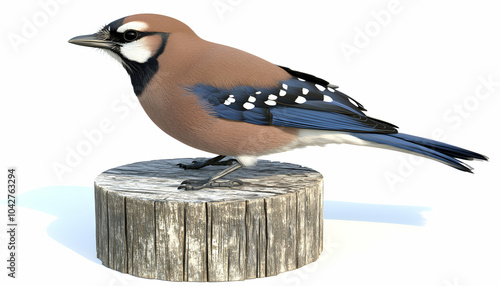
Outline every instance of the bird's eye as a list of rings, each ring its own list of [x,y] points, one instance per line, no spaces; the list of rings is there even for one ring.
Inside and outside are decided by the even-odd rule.
[[[139,35],[137,31],[133,30],[128,30],[124,32],[123,37],[126,41],[130,41],[129,42],[137,39],[138,35]]]

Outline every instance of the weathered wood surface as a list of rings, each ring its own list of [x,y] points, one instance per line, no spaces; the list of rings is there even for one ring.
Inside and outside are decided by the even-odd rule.
[[[140,162],[111,169],[100,174],[95,181],[95,195],[97,255],[104,265],[115,270],[141,277],[174,281],[230,281],[271,276],[301,267],[316,260],[322,251],[323,221],[323,180],[321,174],[311,169],[293,164],[259,160],[256,166],[244,168],[230,174],[223,179],[241,179],[245,184],[234,189],[223,188],[188,191],[176,189],[184,179],[204,179],[221,170],[225,166],[211,166],[198,170],[184,170],[177,167],[177,163],[191,163],[191,158]]]

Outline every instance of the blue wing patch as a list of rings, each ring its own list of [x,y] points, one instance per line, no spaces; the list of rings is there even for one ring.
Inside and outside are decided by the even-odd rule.
[[[359,103],[345,94],[326,84],[319,84],[295,77],[286,81],[278,83],[276,87],[270,88],[262,88],[247,86],[241,86],[230,89],[217,88],[209,85],[200,84],[187,87],[186,90],[191,93],[196,94],[208,109],[210,113],[221,118],[261,125],[271,125],[300,128],[359,132],[396,133],[396,126],[383,121],[368,117],[363,113],[366,109]]]

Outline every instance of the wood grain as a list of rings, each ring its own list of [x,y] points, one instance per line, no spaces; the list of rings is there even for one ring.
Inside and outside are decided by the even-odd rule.
[[[322,252],[323,220],[323,180],[321,174],[311,169],[293,164],[260,160],[255,166],[241,169],[228,175],[223,179],[241,179],[245,184],[233,189],[223,188],[192,191],[178,190],[178,186],[184,179],[205,179],[219,171],[222,167],[211,166],[198,170],[184,170],[177,167],[177,163],[191,163],[189,158],[140,162],[114,168],[100,174],[95,180],[96,238],[97,256],[105,266],[121,272],[140,277],[172,281],[232,281],[271,276],[301,267],[316,260]]]

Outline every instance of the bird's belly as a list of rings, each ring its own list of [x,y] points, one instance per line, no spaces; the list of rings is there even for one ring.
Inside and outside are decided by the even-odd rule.
[[[243,155],[262,155],[272,153],[289,144],[297,138],[295,129],[283,127],[257,125],[244,122],[222,119],[209,113],[200,104],[197,97],[190,95],[158,101],[158,97],[150,97],[142,95],[139,99],[144,109],[152,121],[163,131],[178,140],[192,147],[216,154],[232,156]]]
[[[256,156],[273,153],[277,150],[289,144],[296,139],[296,131],[290,128],[271,126],[263,126],[242,122],[223,119],[217,119],[213,122],[205,127],[203,131],[191,135],[195,138],[194,142],[188,142],[181,140],[185,143],[199,149],[218,154],[235,156],[240,155],[256,155]]]

